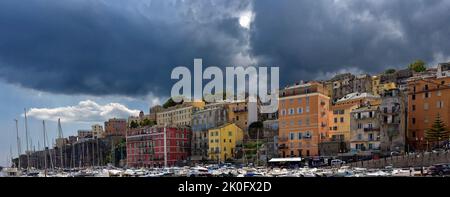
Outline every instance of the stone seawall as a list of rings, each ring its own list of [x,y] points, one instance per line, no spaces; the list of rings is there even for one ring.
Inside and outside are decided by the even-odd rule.
[[[383,168],[386,166],[391,165],[396,168],[419,167],[425,167],[440,163],[450,163],[450,155],[449,151],[444,153],[421,153],[405,155],[388,157],[375,160],[362,161],[349,163],[344,165],[353,167],[370,168]]]

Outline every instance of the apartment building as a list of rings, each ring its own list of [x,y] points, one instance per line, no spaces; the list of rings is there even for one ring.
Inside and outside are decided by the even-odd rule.
[[[279,133],[278,137],[279,151],[279,155],[283,157],[307,157],[320,155],[318,146],[321,141],[325,140],[328,130],[327,128],[329,112],[330,99],[327,95],[328,90],[326,88],[321,82],[309,82],[307,83],[302,83],[287,87],[280,91],[279,106]]]
[[[448,126],[450,123],[450,78],[448,75],[448,64],[439,64],[436,73],[427,72],[408,79],[408,125],[407,140],[409,146],[416,150],[424,150],[430,148],[430,142],[428,142],[425,136],[426,130],[431,128],[431,126],[439,114],[441,120]]]
[[[205,103],[202,101],[197,101],[193,102],[185,102],[181,104],[165,109],[157,113],[157,125],[162,126],[166,125],[171,126],[179,127],[182,126],[191,126],[192,122],[192,114],[196,111],[204,108]]]

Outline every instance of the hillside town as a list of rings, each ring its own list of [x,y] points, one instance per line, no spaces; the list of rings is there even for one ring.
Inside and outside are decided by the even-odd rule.
[[[137,116],[112,118],[101,124],[95,124],[89,129],[79,129],[76,136],[63,137],[62,131],[54,142],[45,142],[41,150],[28,150],[18,158],[14,158],[12,166],[21,169],[69,169],[107,166],[125,169],[156,168],[215,165],[252,166],[257,167],[290,166],[326,169],[334,165],[367,168],[404,167],[417,167],[418,163],[395,163],[393,158],[409,158],[413,155],[422,154],[422,162],[427,153],[440,154],[444,159],[437,158],[435,163],[427,163],[428,166],[448,161],[450,113],[450,63],[443,63],[427,68],[419,61],[401,70],[390,69],[377,75],[344,73],[325,80],[302,81],[280,88],[278,112],[270,114],[259,113],[260,102],[254,103],[247,100],[210,103],[202,101],[175,103],[170,99],[163,105],[152,106]]]

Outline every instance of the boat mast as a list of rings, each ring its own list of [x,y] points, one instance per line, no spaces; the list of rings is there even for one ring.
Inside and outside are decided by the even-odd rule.
[[[15,119],[16,127],[16,131],[17,143],[18,159],[18,169],[22,168],[21,167],[20,156],[21,150],[20,141],[18,127],[18,121],[19,120]]]
[[[13,163],[13,158],[12,149],[12,145],[10,145],[10,161],[8,162],[10,162],[8,166],[11,167],[12,167]]]
[[[97,162],[97,166],[100,166],[100,157],[101,159],[99,147],[98,138],[96,139],[97,147],[97,157],[98,155]]]
[[[26,140],[26,146],[27,150],[26,148],[27,162],[27,169],[31,168],[30,167],[30,162],[29,147],[29,143],[28,128],[27,119],[26,108],[24,108],[25,124]]]
[[[63,153],[63,149],[65,146],[65,142],[62,129],[61,125],[60,118],[58,118],[58,138],[61,142],[62,140],[62,144],[60,148],[60,163],[61,168],[64,168]]]
[[[93,138],[92,143],[92,165],[94,168],[95,164],[95,141]]]
[[[51,148],[50,150],[50,144],[48,144],[49,147],[48,147],[50,159],[50,166],[53,171],[54,166],[53,163],[53,158]],[[51,142],[49,141],[47,132],[43,133],[45,134],[46,141],[49,143]]]
[[[46,135],[45,122],[43,119],[43,129],[44,145],[44,172],[46,178],[47,176],[47,157],[46,142]]]

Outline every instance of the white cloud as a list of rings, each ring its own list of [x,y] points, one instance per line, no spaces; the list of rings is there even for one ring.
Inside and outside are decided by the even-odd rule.
[[[339,71],[331,72],[318,72],[316,75],[315,79],[318,80],[325,80],[333,78],[335,75],[347,73],[351,73],[355,75],[358,75],[366,73],[362,70],[356,67],[347,67],[349,68],[344,68],[337,70]]]
[[[32,117],[37,119],[55,121],[60,118],[62,122],[73,122],[86,123],[99,122],[104,121],[110,118],[126,118],[131,115],[138,115],[140,111],[127,108],[127,107],[119,103],[110,103],[105,105],[101,105],[91,100],[87,100],[83,101],[80,101],[77,105],[73,106],[60,107],[54,108],[32,108],[27,112],[27,116]]]

